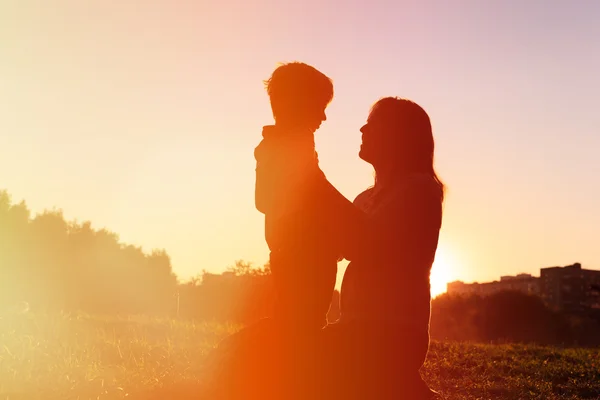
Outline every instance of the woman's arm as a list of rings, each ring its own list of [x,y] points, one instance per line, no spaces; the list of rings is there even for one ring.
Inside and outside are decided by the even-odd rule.
[[[366,215],[332,185],[326,178],[324,174],[320,171],[321,175],[315,185],[311,185],[309,197],[314,199],[314,207],[319,210],[317,214],[321,216],[322,220],[319,224],[327,230],[326,234],[329,238],[328,245],[334,247],[340,254],[340,260],[344,258],[348,259],[352,259],[354,254],[354,250],[363,239],[362,236],[365,231],[365,227],[367,220]]]

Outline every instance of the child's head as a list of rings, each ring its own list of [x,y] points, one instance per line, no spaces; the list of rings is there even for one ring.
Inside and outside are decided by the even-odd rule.
[[[279,66],[265,83],[270,99],[272,111],[277,124],[292,126],[298,126],[315,131],[326,118],[325,109],[333,98],[333,85],[331,79],[313,67],[301,62],[293,62]]]

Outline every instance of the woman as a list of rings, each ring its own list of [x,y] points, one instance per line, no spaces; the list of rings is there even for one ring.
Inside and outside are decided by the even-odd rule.
[[[358,224],[350,219],[346,236],[345,257],[351,261],[344,276],[341,293],[341,317],[339,322],[326,328],[324,333],[325,347],[334,351],[325,358],[331,357],[328,368],[337,371],[333,391],[345,393],[343,398],[428,398],[433,394],[423,382],[418,372],[425,359],[429,344],[430,296],[429,276],[437,247],[442,218],[443,186],[434,169],[434,143],[430,119],[422,108],[410,100],[388,97],[380,100],[373,106],[366,124],[361,129],[363,139],[359,156],[375,168],[375,184],[357,197],[353,204],[364,213],[364,220]]]

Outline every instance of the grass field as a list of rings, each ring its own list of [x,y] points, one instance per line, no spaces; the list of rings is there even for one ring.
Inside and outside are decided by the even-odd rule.
[[[40,399],[129,399],[142,390],[151,390],[163,386],[175,390],[165,398],[177,399],[175,391],[193,393],[194,385],[202,380],[202,363],[207,351],[226,335],[236,330],[236,326],[134,317],[125,318],[58,315],[48,316],[26,314],[0,317],[0,400]],[[422,373],[432,388],[440,391],[445,399],[600,399],[600,349],[564,349],[519,345],[483,345],[434,342]]]

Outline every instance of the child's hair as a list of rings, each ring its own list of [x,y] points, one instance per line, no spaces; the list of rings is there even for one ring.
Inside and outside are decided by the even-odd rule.
[[[332,101],[334,93],[332,80],[312,66],[299,62],[282,63],[264,83],[269,96],[274,116],[276,117],[280,110],[284,110],[288,108],[292,108],[300,102],[304,104],[313,102],[323,106],[327,106]]]

